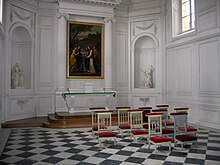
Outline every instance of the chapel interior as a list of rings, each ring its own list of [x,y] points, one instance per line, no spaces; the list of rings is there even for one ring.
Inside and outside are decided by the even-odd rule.
[[[47,128],[83,128],[91,126],[91,107],[105,107],[109,110],[114,110],[112,119],[113,125],[117,125],[117,116],[116,107],[129,107],[134,110],[143,107],[151,107],[155,109],[162,105],[168,105],[168,115],[180,108],[187,108],[187,119],[190,124],[196,127],[201,127],[210,131],[220,131],[220,0],[215,0],[0,0],[0,129],[0,133],[6,129],[8,123],[14,123],[10,127],[19,127],[19,121],[25,122],[21,127],[34,126],[40,124]],[[80,33],[86,34],[92,31],[91,29],[84,30],[79,28],[78,38],[73,36],[74,31],[77,26],[92,26],[100,30],[93,34],[90,33],[90,38],[100,34],[96,46],[94,37],[84,48],[83,42],[80,37]],[[94,50],[98,49],[97,53],[98,59],[93,54],[93,58],[88,56],[81,59],[81,63],[76,65],[77,69],[73,69],[73,53],[81,43],[81,53],[87,53],[88,49]],[[216,162],[211,162],[218,164],[220,159],[215,158]],[[75,58],[76,62],[80,60]]]

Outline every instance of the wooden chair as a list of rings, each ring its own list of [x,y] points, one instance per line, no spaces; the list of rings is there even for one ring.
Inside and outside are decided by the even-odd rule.
[[[188,123],[188,114],[189,108],[185,107],[177,107],[179,108],[175,108],[173,109],[177,112],[175,113],[186,113],[187,114],[185,118],[186,122],[185,120],[186,124],[186,128],[179,128],[182,129],[186,129],[187,132],[193,134],[197,135],[196,134],[197,132],[197,128],[192,127],[194,126],[189,126]]]
[[[188,133],[187,130],[187,125],[186,120],[188,113],[184,112],[175,112],[170,114],[174,117],[174,141],[175,147],[177,143],[180,143],[183,150],[183,145],[187,143],[192,143],[197,141],[197,137],[194,135]]]
[[[148,132],[147,130],[143,128],[143,110],[139,109],[134,109],[136,110],[130,110],[128,111],[129,115],[129,120],[131,129],[130,131],[130,135],[131,141],[133,138],[135,142],[136,140],[136,138],[141,137],[148,137]]]
[[[148,107],[144,106],[143,107],[139,107],[137,108],[143,110],[143,128],[147,129],[148,131],[148,116],[146,114],[151,112],[152,108],[153,107],[150,107],[146,106]]]
[[[156,106],[158,110],[158,112],[163,112],[162,119],[162,125],[167,128],[172,128],[173,130],[174,122],[168,117],[170,117],[169,114],[169,105],[167,104],[160,104],[156,105]]]
[[[129,111],[131,107],[129,106],[117,106],[116,108],[118,116],[118,132],[123,138],[123,132],[127,132],[127,133],[129,132],[130,133],[131,126],[130,128],[129,122],[128,109]]]
[[[105,107],[92,107],[90,108],[89,108],[92,113],[92,124],[91,128],[93,137],[95,138],[97,133],[98,133],[98,116],[96,112],[99,111],[107,110],[107,108]]]
[[[114,146],[116,142],[116,134],[114,131],[113,133],[112,124],[111,116],[113,111],[111,110],[106,110],[100,111],[100,110],[98,111],[94,111],[97,113],[98,117],[98,142],[101,148],[101,142],[105,140],[110,140],[110,141],[114,140]]]
[[[172,138],[167,137],[162,135],[162,117],[163,113],[161,112],[153,112],[146,114],[148,117],[149,122],[148,126],[149,137],[148,139],[149,149],[151,144],[156,145],[156,148],[154,149],[157,149],[157,146],[160,145],[169,145],[169,151],[171,151]]]

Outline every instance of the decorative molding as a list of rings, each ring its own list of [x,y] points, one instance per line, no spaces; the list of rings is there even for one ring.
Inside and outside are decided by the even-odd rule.
[[[31,22],[30,26],[31,24],[31,29],[33,29],[34,25],[34,20],[32,15],[31,20]]]
[[[69,19],[70,17],[71,16],[67,13],[63,13],[59,12],[58,14],[57,12],[57,16],[56,14],[57,18],[61,18],[62,17],[66,19]]]
[[[22,10],[20,10],[20,14],[16,11],[13,9],[12,9],[16,16],[20,19],[24,21],[25,21],[31,18],[30,14],[29,16],[24,16],[24,13],[26,13]]]
[[[25,104],[26,104],[30,101],[27,99],[19,99],[18,101],[17,99],[17,104],[21,109],[22,111],[23,109]]]
[[[10,21],[12,24],[13,20],[13,13],[11,8],[10,17]]]
[[[85,3],[97,5],[103,5],[116,6],[120,4],[121,2],[121,0],[70,0],[74,2]]]
[[[144,31],[145,31],[152,28],[154,25],[154,33],[156,36],[157,30],[156,21],[155,21],[149,25],[143,26],[134,25],[133,28],[133,36],[136,36],[136,29],[138,29]]]
[[[139,100],[143,102],[144,104],[145,107],[146,105],[146,103],[150,101],[150,98],[148,97],[139,97]]]
[[[104,23],[109,23],[110,22],[115,23],[116,21],[117,20],[113,17],[105,17],[104,19]]]

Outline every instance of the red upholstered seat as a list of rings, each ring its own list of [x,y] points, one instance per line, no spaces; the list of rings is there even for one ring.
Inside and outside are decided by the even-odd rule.
[[[98,125],[94,125],[92,128],[92,131],[98,131]],[[100,126],[101,129],[105,129],[107,127],[103,126]]]
[[[100,132],[99,135],[99,137],[116,137],[116,133],[112,132]]]
[[[176,139],[182,142],[193,141],[197,140],[197,137],[189,134],[185,134],[183,135],[178,135],[177,134]]]
[[[134,135],[148,134],[148,131],[143,129],[139,129],[137,130],[133,130],[130,132]]]
[[[189,132],[197,131],[197,128],[196,128],[189,126],[190,127],[186,127],[186,131]],[[179,130],[184,131],[185,131],[185,127],[180,127]]]
[[[149,137],[151,138],[149,139],[155,143],[169,142],[173,141],[171,140],[173,139],[163,136],[155,136],[153,137]]]
[[[166,121],[168,122],[163,122],[163,125],[170,126],[174,125],[174,122],[170,121]]]
[[[163,128],[162,130],[162,134],[173,134],[174,132],[175,131],[171,129]]]
[[[156,105],[156,107],[160,108],[163,107],[161,108],[165,107],[169,107],[169,105],[167,104],[158,104],[160,105]]]
[[[119,128],[122,129],[130,129],[131,128],[130,125],[120,125]]]

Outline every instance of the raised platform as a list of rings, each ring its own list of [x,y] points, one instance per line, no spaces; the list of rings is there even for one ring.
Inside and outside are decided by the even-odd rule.
[[[48,114],[48,116],[46,117],[40,117],[24,119],[12,121],[8,121],[8,122],[2,124],[2,128],[7,128],[26,127],[37,127],[41,126],[49,128],[74,128],[87,127],[91,127],[91,122],[92,118],[91,117],[91,113],[87,112],[79,113],[57,112],[53,114]],[[112,117],[112,124],[115,125],[117,124],[117,114],[113,114]]]

